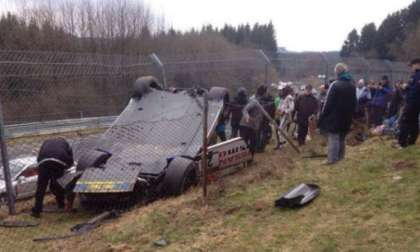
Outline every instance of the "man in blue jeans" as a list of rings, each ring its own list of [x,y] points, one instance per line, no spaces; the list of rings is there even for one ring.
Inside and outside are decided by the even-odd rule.
[[[328,160],[327,165],[332,165],[343,159],[345,155],[346,136],[350,129],[352,122],[353,116],[355,113],[357,104],[356,89],[354,82],[348,70],[347,65],[340,63],[335,66],[335,72],[337,76],[337,80],[330,85],[325,104],[321,112],[319,120],[320,131],[328,134]]]

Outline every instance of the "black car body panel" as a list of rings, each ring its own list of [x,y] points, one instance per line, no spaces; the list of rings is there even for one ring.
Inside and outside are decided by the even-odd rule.
[[[132,98],[125,109],[110,128],[97,140],[94,149],[112,154],[100,167],[90,167],[85,170],[75,186],[74,191],[80,193],[103,193],[128,192],[132,191],[138,179],[143,176],[159,178],[164,175],[170,161],[175,157],[195,157],[199,152],[202,145],[202,128],[203,97],[191,91],[184,91],[175,93],[156,89],[150,89],[139,98]],[[223,100],[209,100],[209,106],[208,123],[209,135],[213,132],[223,108]]]

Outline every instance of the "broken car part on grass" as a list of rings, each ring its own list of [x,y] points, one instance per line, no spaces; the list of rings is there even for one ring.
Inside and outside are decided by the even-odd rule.
[[[320,188],[318,185],[312,184],[300,184],[292,189],[284,195],[275,201],[275,206],[281,208],[297,208],[302,207],[310,203],[320,195]]]

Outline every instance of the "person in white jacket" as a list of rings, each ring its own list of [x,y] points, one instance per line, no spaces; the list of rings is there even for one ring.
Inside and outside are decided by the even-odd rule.
[[[293,89],[289,86],[287,86],[282,89],[282,98],[280,102],[280,104],[277,110],[277,114],[278,113],[280,117],[279,130],[281,130],[286,133],[289,126],[292,121],[292,111],[293,113],[295,107],[294,104],[295,103],[293,93]],[[278,144],[275,149],[280,149],[286,142],[286,140],[281,134],[277,134],[278,136]]]

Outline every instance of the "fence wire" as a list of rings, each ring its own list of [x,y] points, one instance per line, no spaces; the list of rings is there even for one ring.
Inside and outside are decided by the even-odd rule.
[[[326,81],[334,79],[334,67],[337,63],[342,62],[347,64],[355,80],[363,79],[366,81],[380,81],[383,76],[387,75],[393,84],[398,81],[407,81],[410,75],[410,70],[407,63],[384,60],[372,59],[366,59],[362,57],[341,58],[335,53],[281,53],[274,57],[273,61],[279,74],[279,79],[283,81],[291,81],[300,84],[304,84],[309,82],[315,84],[323,83]]]
[[[133,200],[141,205],[146,199],[135,197],[140,190],[142,197],[153,199],[173,192],[161,189],[161,183],[168,183],[176,190],[176,182],[166,181],[160,174],[169,162],[182,158],[178,165],[196,165],[195,157],[199,152],[202,145],[202,110],[203,98],[198,92],[201,88],[208,89],[214,86],[222,86],[234,91],[239,87],[246,87],[252,92],[259,85],[277,81],[275,71],[260,51],[242,50],[229,53],[176,55],[158,55],[163,67],[156,64],[149,55],[135,56],[80,54],[48,52],[0,51],[0,101],[3,106],[4,122],[8,130],[20,125],[19,137],[13,134],[6,134],[6,142],[9,153],[8,157],[15,191],[17,216],[9,216],[5,198],[6,193],[0,172],[1,205],[0,209],[0,235],[1,251],[54,250],[59,247],[41,243],[34,243],[32,239],[41,236],[65,235],[77,224],[85,222],[96,214],[98,205],[105,209],[117,209],[131,205]],[[53,194],[48,193],[44,202],[45,207],[40,220],[28,216],[34,204],[34,196],[37,185],[38,168],[36,158],[43,142],[49,138],[63,137],[71,144],[77,172],[93,165],[92,160],[97,160],[111,153],[105,164],[101,163],[83,174],[74,190],[81,192],[75,203],[78,213],[64,213],[57,210]],[[139,100],[132,99],[134,81],[140,77],[152,75],[161,80],[165,79],[169,86],[184,91],[174,92],[154,90]],[[121,115],[111,127],[97,124],[75,127],[70,121],[75,120]],[[209,102],[208,128],[213,130],[222,106],[220,102]],[[35,228],[5,228],[1,226],[4,220],[21,220],[39,223]],[[94,191],[106,188],[113,197],[95,194]],[[129,188],[137,193],[123,194]]]

